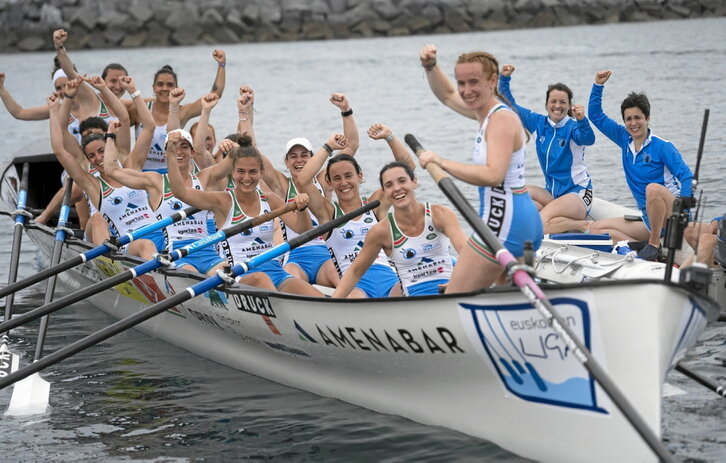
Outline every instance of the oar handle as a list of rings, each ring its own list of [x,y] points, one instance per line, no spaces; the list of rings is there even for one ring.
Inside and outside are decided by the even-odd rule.
[[[426,167],[426,169],[434,180],[438,183],[442,179],[449,176],[440,165],[432,162],[429,162]],[[424,150],[422,146],[415,137],[411,134],[405,134],[404,140],[413,151],[418,158]]]
[[[29,163],[25,162],[23,165],[21,176],[21,179],[19,189],[21,191],[27,191],[28,187],[29,177]]]

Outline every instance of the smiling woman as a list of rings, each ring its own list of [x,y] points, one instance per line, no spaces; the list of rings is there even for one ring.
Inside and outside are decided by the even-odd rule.
[[[625,126],[619,124],[605,115],[602,109],[602,96],[605,84],[612,74],[611,70],[597,72],[590,97],[589,112],[594,125],[612,141],[622,149],[622,163],[630,190],[642,214],[642,221],[629,221],[621,217],[606,219],[593,223],[590,228],[591,233],[608,233],[616,240],[642,241],[638,255],[644,259],[654,261],[660,257],[660,238],[665,232],[665,222],[667,215],[672,209],[674,199],[678,196],[688,198],[692,195],[692,183],[693,174],[674,145],[670,142],[653,135],[649,127],[650,115],[650,104],[646,94],[633,92],[621,103],[621,113]]]

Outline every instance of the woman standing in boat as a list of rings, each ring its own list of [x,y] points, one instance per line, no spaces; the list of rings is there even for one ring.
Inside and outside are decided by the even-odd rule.
[[[296,183],[310,198],[310,208],[313,213],[322,223],[327,222],[358,208],[369,201],[380,200],[381,204],[376,208],[334,229],[326,238],[326,243],[340,277],[342,278],[356,259],[364,244],[367,234],[375,224],[384,219],[390,204],[380,188],[368,197],[361,196],[359,188],[363,180],[362,170],[353,156],[343,153],[332,157],[333,151],[344,149],[347,142],[344,136],[333,134],[327,141],[307,163],[297,176]],[[400,282],[383,251],[379,251],[373,262],[359,279],[348,297],[357,298],[398,296],[401,292]],[[377,123],[369,129],[369,136],[374,139],[386,138],[397,161],[404,163],[412,169],[415,165],[408,152],[399,139],[383,126]],[[335,194],[336,201],[332,202],[326,198],[314,184],[313,180],[329,157],[325,171],[325,181]]]
[[[612,74],[611,70],[597,72],[590,96],[588,111],[593,124],[622,150],[621,159],[628,185],[642,214],[643,221],[629,221],[621,217],[606,219],[594,222],[590,227],[591,233],[609,233],[614,240],[644,241],[637,255],[645,260],[654,261],[660,257],[660,239],[665,231],[665,221],[672,208],[673,202],[676,196],[691,197],[693,174],[674,145],[670,142],[653,135],[649,126],[650,116],[650,104],[646,94],[633,92],[621,103],[621,113],[625,126],[619,124],[605,115],[602,109],[602,96],[605,84]]]
[[[145,99],[149,109],[152,114],[155,124],[153,140],[144,165],[143,170],[153,170],[164,174],[167,168],[164,153],[164,147],[167,131],[167,123],[170,111],[177,110],[178,114],[180,125],[182,129],[189,119],[201,115],[201,98],[191,103],[180,106],[176,109],[170,108],[170,93],[173,89],[178,87],[178,80],[176,74],[171,66],[165,65],[155,73],[152,87],[155,97]],[[216,48],[211,55],[218,64],[216,76],[211,92],[216,94],[221,98],[225,86],[226,72],[225,74],[226,60],[225,52]],[[137,135],[143,126],[136,116],[135,110],[129,112],[131,119],[131,124],[137,126]]]
[[[411,296],[438,294],[440,285],[448,284],[453,268],[453,260],[450,253],[449,244],[450,240],[457,252],[461,252],[466,239],[455,213],[444,205],[417,202],[415,191],[417,180],[409,165],[399,162],[392,162],[383,167],[379,175],[379,181],[386,200],[392,204],[393,208],[382,221],[373,226],[366,236],[364,245],[354,262],[346,272],[332,297],[346,297],[361,277],[383,250],[393,264],[402,285],[404,295]],[[390,131],[386,127],[382,133],[384,137],[390,135]]]
[[[585,115],[584,105],[572,104],[573,92],[569,87],[561,83],[552,84],[547,88],[545,104],[547,115],[538,114],[517,104],[510,89],[511,76],[515,69],[514,65],[504,64],[499,77],[499,90],[519,116],[524,128],[537,136],[535,144],[540,165],[545,178],[545,188],[529,185],[527,187],[534,202],[540,210],[545,234],[558,233],[575,230],[583,232],[588,229],[589,223],[586,219],[592,205],[592,182],[585,163],[585,146],[592,146],[595,141],[595,135]]]
[[[283,200],[272,192],[264,194],[258,188],[262,174],[263,164],[260,154],[252,144],[251,138],[246,135],[240,137],[240,145],[230,154],[232,162],[232,173],[235,183],[235,189],[231,191],[204,191],[189,187],[184,182],[177,161],[183,137],[180,132],[170,133],[166,154],[169,170],[168,176],[174,196],[185,203],[203,210],[207,210],[214,214],[216,225],[219,230],[241,222],[250,217],[254,217],[285,205]],[[228,238],[222,245],[229,264],[234,265],[252,258],[273,247],[274,221],[270,221]],[[309,284],[285,272],[277,259],[273,259],[252,270],[245,276],[253,276],[259,272],[268,275],[277,290],[290,293],[318,297],[324,296]],[[282,215],[289,225],[301,232],[311,227],[309,217],[305,212],[300,213],[296,211]],[[300,195],[294,199],[301,212],[307,205],[307,195]]]
[[[339,283],[339,276],[332,261],[323,237],[313,240],[289,252],[284,261],[284,270],[308,282],[334,288]],[[300,172],[313,156],[311,141],[306,138],[293,138],[286,143],[284,163],[289,175],[277,170],[267,156],[262,156],[264,162],[263,179],[266,185],[279,196],[289,202],[302,190],[298,181]],[[357,150],[359,145],[357,125],[353,116],[353,111],[346,96],[341,93],[332,93],[329,101],[340,110],[347,144],[340,152],[353,156]],[[251,87],[241,86],[238,101],[239,123],[237,132],[253,134],[253,115],[254,93]],[[322,195],[328,197],[331,192],[322,186],[327,184],[324,179],[324,172],[320,171],[313,180],[313,184]],[[296,232],[288,227],[281,221],[280,226],[283,239],[287,241],[297,236]],[[309,211],[313,225],[321,223],[313,213]]]
[[[543,239],[542,223],[536,207],[527,191],[524,174],[525,158],[525,131],[517,115],[502,102],[497,90],[497,82],[499,74],[498,63],[494,56],[484,52],[467,53],[460,56],[455,66],[456,90],[436,62],[436,47],[427,44],[421,51],[420,57],[433,93],[447,106],[466,117],[475,116],[480,125],[475,140],[472,165],[443,158],[432,152],[424,152],[420,157],[421,166],[425,167],[429,162],[433,162],[455,177],[479,187],[481,217],[508,250],[516,257],[523,257],[525,241],[531,241],[536,250]],[[461,252],[446,293],[469,291],[490,286],[503,272],[491,249],[473,234]]]

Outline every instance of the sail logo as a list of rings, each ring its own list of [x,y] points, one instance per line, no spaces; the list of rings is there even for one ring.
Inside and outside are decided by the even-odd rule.
[[[598,395],[594,379],[565,343],[539,312],[529,304],[485,305],[466,303],[460,303],[460,317],[472,342],[482,347],[482,356],[490,363],[504,387],[511,393],[523,400],[608,414],[605,404],[609,402]],[[569,297],[551,299],[552,303],[568,327],[592,353],[593,340],[589,306],[586,301]]]

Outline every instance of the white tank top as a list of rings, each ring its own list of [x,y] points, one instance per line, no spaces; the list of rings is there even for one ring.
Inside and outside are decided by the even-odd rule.
[[[207,223],[208,211],[201,211],[191,216],[167,226],[164,230],[170,252],[174,249],[174,242],[184,240],[197,240],[208,236]],[[159,206],[156,210],[156,216],[159,221],[190,206],[175,197],[174,197],[170,183],[167,174],[162,174],[163,190],[163,195],[162,200]],[[195,175],[190,174],[192,179],[192,185],[195,190],[203,190],[200,182]]]
[[[101,188],[100,212],[109,223],[113,230],[119,235],[123,235],[143,226],[157,222],[156,218],[148,203],[148,197],[146,192],[142,190],[134,190],[125,186],[117,188],[112,188],[109,184],[99,177]]]
[[[350,267],[362,248],[364,243],[365,237],[372,226],[378,222],[373,211],[367,211],[357,220],[352,220],[334,229],[326,241],[328,248],[337,271],[342,278],[343,273]],[[381,250],[373,263],[383,265],[389,267],[388,259],[383,250]],[[345,214],[337,202],[333,202],[335,209],[334,219]],[[367,204],[366,197],[361,197],[363,204]]]
[[[274,221],[268,221],[222,241],[223,256],[227,261],[229,265],[235,265],[252,258],[273,247]],[[228,192],[231,198],[231,206],[224,223],[221,228],[225,228],[239,223],[249,218],[244,212],[239,204],[233,191]],[[266,197],[260,190],[257,191],[260,208],[259,215],[272,211]]]
[[[518,189],[522,187],[526,184],[525,177],[525,160],[526,154],[525,143],[523,142],[522,147],[513,153],[502,187],[506,190]],[[511,109],[501,103],[494,106],[489,112],[482,123],[481,127],[475,139],[472,159],[475,164],[484,165],[487,163],[487,146],[485,138],[486,129],[490,118],[492,114],[499,110],[506,110],[511,111]],[[491,187],[479,187],[480,189]]]
[[[288,177],[288,183],[289,185],[285,200],[286,200],[286,203],[294,202],[294,198],[298,193],[294,184],[292,178]],[[288,241],[300,235],[299,234],[285,225],[284,221],[281,221],[281,230],[285,241]],[[326,246],[325,239],[321,236],[320,236],[301,245],[300,248],[310,246]],[[308,212],[311,218],[312,224],[313,227],[317,227],[320,223],[316,216],[308,208]],[[324,191],[317,181],[314,177],[313,183],[320,193],[324,196]]]
[[[393,211],[388,213],[389,228],[391,232],[392,244],[392,252],[389,258],[401,281],[406,295],[408,295],[408,287],[419,283],[441,279],[450,279],[453,268],[453,263],[450,253],[448,237],[435,229],[433,222],[430,204],[425,202],[424,227],[419,236],[411,237],[404,234],[397,225]]]
[[[167,164],[164,154],[165,148],[165,141],[167,133],[167,124],[162,124],[164,125],[155,126],[154,133],[149,151],[143,170],[167,171]],[[136,139],[139,136],[144,126],[140,123],[136,126]],[[154,101],[150,101],[146,104],[151,112]]]

